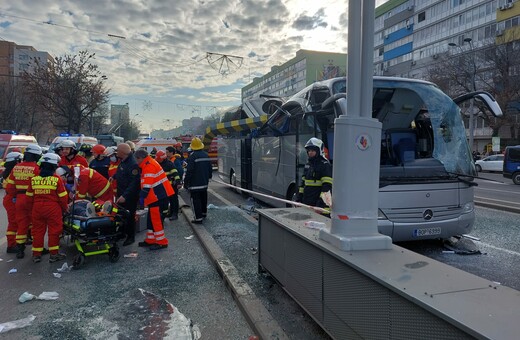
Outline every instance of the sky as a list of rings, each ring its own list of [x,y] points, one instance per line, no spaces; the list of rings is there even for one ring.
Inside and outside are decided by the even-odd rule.
[[[348,1],[312,0],[192,0],[175,1],[155,0],[90,0],[86,1],[60,0],[0,0],[0,40],[12,41],[20,45],[30,45],[55,57],[87,50],[96,54],[94,62],[106,77],[105,84],[110,90],[110,104],[129,104],[130,117],[140,124],[141,130],[170,129],[181,125],[182,120],[194,116],[203,118],[224,108],[240,104],[240,89],[257,77],[269,72],[272,66],[282,64],[293,57],[299,49],[347,53],[347,15]],[[375,0],[376,7],[388,0]]]

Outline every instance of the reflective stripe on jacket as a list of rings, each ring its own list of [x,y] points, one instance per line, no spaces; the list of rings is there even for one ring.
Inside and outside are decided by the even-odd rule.
[[[140,197],[144,199],[144,204],[147,206],[157,201],[168,197],[174,194],[173,188],[160,164],[151,157],[148,156],[144,158],[139,166],[141,169],[141,190]]]

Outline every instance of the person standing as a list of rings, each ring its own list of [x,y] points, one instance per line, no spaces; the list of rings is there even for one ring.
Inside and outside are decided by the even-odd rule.
[[[329,211],[328,213],[322,213],[325,215],[330,215],[330,208],[326,204],[323,198],[323,194],[332,190],[332,167],[329,161],[325,158],[324,151],[324,144],[320,139],[313,137],[304,145],[308,156],[308,161],[305,167],[296,201],[312,206],[323,208]]]
[[[109,177],[108,173],[108,169],[110,164],[110,159],[104,155],[106,148],[103,144],[98,144],[92,147],[93,159],[89,162],[89,167],[97,171],[103,176],[108,179]]]
[[[168,240],[164,233],[163,221],[168,211],[168,206],[169,196],[174,195],[174,190],[160,164],[149,155],[147,151],[143,149],[135,150],[134,154],[141,171],[141,186],[140,199],[144,205],[148,207],[147,226],[147,233],[146,238],[143,242],[139,242],[139,247],[147,247],[151,250],[163,249],[168,247]]]
[[[177,171],[182,185],[183,174],[184,176],[184,171],[182,157],[181,155],[177,153],[176,149],[172,146],[168,146],[166,149],[166,155],[168,159],[172,162]]]
[[[208,155],[204,150],[204,145],[198,137],[194,137],[191,142],[190,147],[192,151],[186,162],[187,163],[184,181],[184,187],[189,190],[191,201],[192,209],[194,216],[192,223],[200,224],[207,215],[207,192],[209,180],[212,176],[212,169],[211,160]]]
[[[181,182],[178,172],[173,163],[168,159],[165,151],[159,150],[156,155],[155,159],[161,166],[174,190],[174,194],[169,198],[169,210],[167,216],[170,220],[178,220],[179,205],[179,201],[177,192]]]
[[[6,210],[8,224],[6,232],[7,246],[7,253],[17,253],[16,236],[17,231],[16,212],[15,204],[16,198],[16,191],[14,188],[10,190],[12,191],[5,190],[5,194],[3,200],[3,205]],[[5,168],[2,174],[4,188],[6,187],[7,181],[6,180],[10,174],[14,166],[22,161],[24,155],[19,152],[11,152],[6,155],[4,166]]]
[[[66,166],[72,167],[78,164],[88,167],[88,163],[86,159],[78,154],[78,151],[75,143],[71,140],[62,140],[58,145],[55,151],[61,158],[59,166],[67,165]]]
[[[113,192],[113,196],[117,197],[121,195],[117,193],[117,185],[116,174],[121,160],[117,155],[117,147],[112,146],[105,149],[104,155],[109,159],[108,176],[108,178],[111,184]]]
[[[29,144],[25,150],[22,162],[14,166],[7,180],[6,191],[11,193],[16,192],[15,202],[17,229],[16,237],[17,249],[16,257],[20,259],[25,257],[25,247],[32,223],[31,218],[31,209],[29,200],[26,195],[32,177],[39,175],[40,169],[37,163],[42,154],[42,150],[40,146],[36,144]]]
[[[39,175],[32,177],[29,187],[26,194],[30,202],[33,225],[33,241],[32,250],[34,263],[41,263],[41,256],[44,249],[44,238],[46,233],[48,233],[48,244],[50,256],[49,261],[51,263],[64,260],[66,256],[59,252],[59,246],[60,236],[63,231],[63,214],[67,212],[68,206],[67,192],[64,183],[60,177],[54,173],[61,158],[53,153],[46,153],[41,160],[41,170]]]
[[[112,154],[111,159],[117,157],[119,163],[114,176],[114,179],[117,184],[117,194],[115,203],[120,206],[129,211],[129,213],[125,219],[125,230],[126,238],[123,244],[125,246],[135,243],[136,219],[136,213],[140,190],[140,174],[139,167],[129,145],[125,143],[122,143],[117,146],[117,156]]]

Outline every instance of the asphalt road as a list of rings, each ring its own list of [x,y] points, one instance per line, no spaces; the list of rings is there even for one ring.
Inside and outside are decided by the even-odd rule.
[[[204,251],[186,219],[182,216],[177,222],[166,221],[166,234],[170,243],[167,249],[150,251],[137,247],[137,243],[121,249],[122,258],[116,263],[109,262],[107,254],[89,257],[82,268],[61,274],[61,279],[53,276],[64,263],[48,263],[48,254],[41,263],[33,264],[28,250],[26,258],[19,260],[12,254],[5,254],[5,237],[0,239],[0,286],[0,324],[26,318],[33,314],[35,318],[28,327],[0,334],[1,339],[198,339],[247,339],[254,334],[229,291]],[[33,300],[21,303],[17,300],[25,291],[37,296],[43,292],[58,292],[58,300],[48,301]],[[70,267],[77,251],[73,245],[62,243],[62,249],[67,252],[67,262]],[[1,235],[5,235],[5,209],[0,213]],[[144,239],[144,232],[137,234],[137,241]],[[122,257],[134,252],[137,257]],[[16,273],[8,274],[11,269],[16,269]],[[186,337],[180,337],[181,332],[185,332]]]

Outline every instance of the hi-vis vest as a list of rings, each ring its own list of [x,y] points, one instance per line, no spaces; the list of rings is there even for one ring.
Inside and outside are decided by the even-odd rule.
[[[144,203],[146,206],[157,201],[168,197],[174,194],[173,188],[160,164],[149,156],[147,156],[139,165],[142,170],[141,179],[141,186],[142,194],[144,197]]]

